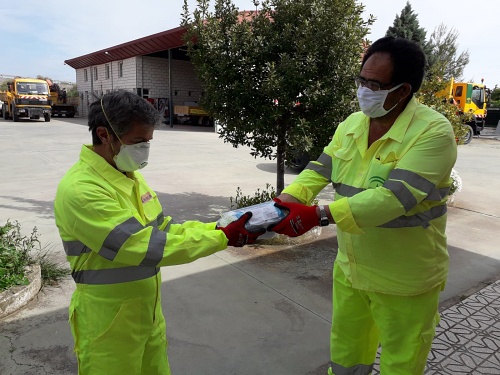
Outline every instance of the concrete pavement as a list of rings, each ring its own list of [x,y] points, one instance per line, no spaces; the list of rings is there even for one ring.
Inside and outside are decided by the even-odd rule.
[[[166,318],[170,361],[174,375],[258,374],[289,375],[322,374],[329,357],[328,345],[331,308],[331,271],[336,252],[336,226],[328,226],[316,241],[295,245],[266,246],[259,245],[238,249],[231,248],[187,265],[163,268],[163,307]],[[239,186],[246,196],[269,183],[275,186],[275,162],[253,158],[246,147],[235,148],[219,139],[212,128],[181,126],[166,127],[155,132],[149,165],[143,172],[148,182],[157,192],[165,212],[179,222],[191,219],[206,221],[217,219],[219,213],[229,209],[229,197],[234,197]],[[0,220],[18,220],[27,234],[35,225],[41,234],[42,244],[51,247],[55,258],[64,261],[64,255],[54,222],[52,204],[59,179],[77,159],[82,144],[92,141],[83,119],[54,119],[49,123],[34,120],[16,123],[0,119],[0,171],[3,178],[0,184]],[[443,309],[453,307],[465,297],[500,278],[500,251],[495,244],[500,225],[500,209],[497,194],[500,189],[500,169],[496,166],[500,152],[500,141],[490,138],[481,138],[459,148],[459,158],[456,167],[465,185],[449,211],[448,230],[451,264],[449,282],[441,297]],[[24,309],[0,322],[0,375],[76,374],[76,363],[72,350],[73,343],[67,322],[67,309],[74,286],[70,277],[56,287],[46,288]],[[327,203],[331,198],[329,187],[320,194],[320,203]],[[292,182],[297,172],[287,171],[285,183]]]

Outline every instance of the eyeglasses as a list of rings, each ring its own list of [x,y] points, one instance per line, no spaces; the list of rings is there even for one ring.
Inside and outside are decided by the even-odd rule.
[[[387,87],[396,84],[391,82],[391,83],[384,84],[377,81],[371,80],[367,80],[361,77],[357,77],[354,79],[357,88],[362,87],[366,87],[373,91],[378,91],[385,87]]]

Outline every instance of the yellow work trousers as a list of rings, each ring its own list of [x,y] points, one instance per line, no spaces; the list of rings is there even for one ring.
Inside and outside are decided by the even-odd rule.
[[[161,299],[156,289],[144,287],[155,282],[154,278],[151,280],[102,286],[90,285],[79,285],[73,295],[69,311],[69,318],[71,329],[75,344],[74,350],[78,361],[78,375],[171,375],[167,355],[166,326],[161,307]]]
[[[333,278],[333,310],[330,346],[331,354],[331,365],[328,375],[370,375],[372,370],[379,343],[381,347],[380,366],[381,375],[422,375],[435,333],[435,328],[439,321],[438,306],[440,293],[442,289],[440,285],[422,294],[411,296],[401,296],[355,290],[340,268],[335,263]]]

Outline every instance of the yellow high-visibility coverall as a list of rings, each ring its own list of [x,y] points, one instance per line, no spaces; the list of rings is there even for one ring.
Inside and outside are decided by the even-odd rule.
[[[204,223],[189,221],[182,224],[170,224],[171,217],[164,215],[156,194],[146,183],[140,173],[136,172],[124,174],[114,168],[92,150],[92,146],[83,146],[79,161],[68,171],[59,184],[55,201],[55,218],[76,286],[69,309],[69,317],[80,375],[166,375],[170,373],[166,351],[167,344],[164,319],[161,306],[161,274],[158,267],[186,263],[227,248],[227,240],[223,232],[215,229],[215,223]]]
[[[444,287],[448,270],[448,255],[445,235],[447,194],[451,185],[450,173],[458,155],[452,126],[443,116],[412,98],[389,131],[368,148],[369,118],[360,112],[353,114],[340,124],[331,141],[317,161],[313,162],[283,191],[308,204],[331,181],[335,189],[335,200],[328,206],[336,223],[339,247],[334,269],[334,285],[330,375],[365,375],[371,372],[379,341],[382,349],[380,362],[382,374],[422,374],[438,319],[437,310],[439,293]]]

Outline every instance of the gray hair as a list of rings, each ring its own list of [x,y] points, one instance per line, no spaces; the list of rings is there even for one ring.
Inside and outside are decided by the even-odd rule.
[[[138,95],[124,90],[119,90],[104,95],[99,99],[91,104],[88,117],[88,122],[89,130],[92,134],[93,145],[101,144],[101,141],[97,135],[96,130],[98,127],[103,126],[110,130],[110,133],[115,134],[119,137],[128,132],[135,123],[144,126],[150,126],[154,127],[161,124],[161,114],[149,103]]]

